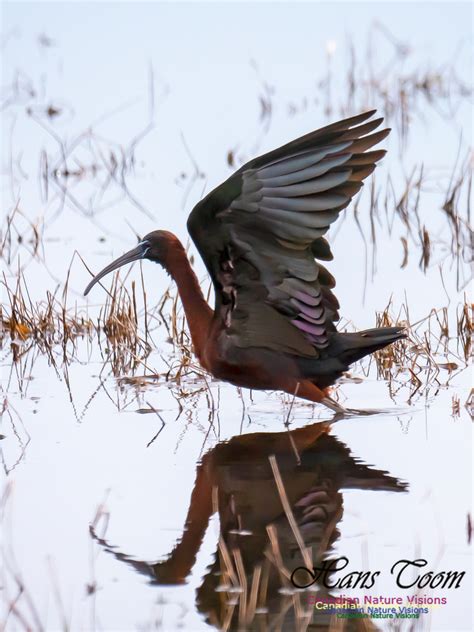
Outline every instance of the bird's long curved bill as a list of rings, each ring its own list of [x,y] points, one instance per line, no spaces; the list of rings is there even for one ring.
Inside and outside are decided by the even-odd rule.
[[[86,296],[94,285],[98,282],[105,276],[126,264],[142,259],[146,253],[147,249],[145,245],[141,243],[135,248],[124,254],[105,267],[93,278],[84,291],[84,296]]]

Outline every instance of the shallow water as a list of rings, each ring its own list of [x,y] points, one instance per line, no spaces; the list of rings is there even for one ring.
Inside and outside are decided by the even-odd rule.
[[[172,343],[156,306],[170,280],[156,265],[121,273],[127,288],[136,280],[140,335],[144,336],[143,286],[147,295],[150,355],[139,345],[126,359],[136,367],[123,369],[104,333],[53,346],[51,355],[30,340],[2,338],[2,376],[6,389],[0,443],[4,474],[2,492],[2,620],[6,629],[191,630],[234,629],[329,629],[328,615],[311,607],[310,599],[328,591],[293,593],[284,574],[305,562],[277,487],[278,475],[306,546],[312,546],[313,562],[348,557],[347,571],[380,571],[374,589],[331,591],[362,599],[365,594],[407,598],[417,591],[398,588],[390,571],[396,560],[426,558],[428,571],[466,571],[459,589],[420,590],[418,595],[448,599],[415,622],[419,630],[471,630],[469,542],[472,455],[470,418],[466,406],[470,377],[456,335],[457,316],[467,290],[464,254],[451,256],[452,232],[442,207],[458,154],[457,175],[471,139],[470,97],[459,95],[449,72],[451,97],[419,95],[410,105],[410,130],[402,143],[400,116],[392,116],[393,132],[384,145],[389,151],[375,175],[380,208],[369,218],[371,184],[367,183],[356,217],[350,207],[330,234],[343,327],[370,328],[391,299],[394,318],[405,304],[412,324],[447,306],[451,338],[436,346],[440,333],[435,320],[421,322],[416,335],[432,344],[432,370],[426,355],[418,358],[420,388],[406,369],[389,381],[378,378],[374,361],[355,366],[338,390],[339,401],[352,408],[382,410],[380,414],[333,421],[328,410],[280,394],[245,391],[191,372],[175,380],[183,349]],[[373,62],[381,79],[428,69],[439,72],[453,62],[460,80],[470,77],[469,7],[458,6],[447,22],[441,9],[434,8],[429,33],[421,29],[424,8],[413,5],[407,21],[395,5],[383,5],[389,31],[412,48],[410,54],[397,58],[395,45],[381,28],[369,28],[376,11],[367,5],[342,10],[324,4],[329,36],[316,6],[272,5],[271,16],[263,5],[131,6],[79,5],[31,5],[28,12],[11,4],[4,9],[4,98],[3,205],[23,237],[20,244],[14,229],[11,247],[2,250],[6,281],[12,289],[20,267],[33,305],[46,299],[46,292],[61,294],[76,250],[93,272],[136,243],[136,237],[159,227],[172,230],[186,243],[185,221],[192,204],[230,173],[227,152],[244,159],[326,123],[324,108],[328,95],[334,108],[327,118],[337,119],[346,100],[346,33],[354,33],[359,66],[363,66],[367,40],[373,39],[376,52]],[[419,200],[420,228],[429,231],[432,257],[423,270],[418,231],[408,232],[390,196],[384,207],[389,172],[399,201],[413,168],[424,165]],[[67,306],[97,318],[108,295],[97,286],[86,301],[81,293],[91,276],[76,254],[69,272]],[[59,139],[67,139],[72,150],[67,165],[76,175],[54,177],[54,164],[63,169]],[[376,629],[411,629],[414,620],[373,620]],[[265,580],[268,592],[252,607],[252,580],[261,587]],[[465,219],[469,192],[464,181],[457,207]],[[379,105],[357,94],[351,112]],[[41,242],[33,257],[34,235],[28,221],[40,226]],[[182,531],[189,511],[193,512],[197,532]],[[203,287],[209,287],[203,267],[191,246]],[[112,153],[120,167],[110,179],[104,166],[113,164]],[[408,240],[408,261],[404,268],[402,237]],[[408,213],[415,210],[416,189],[408,202]],[[61,111],[56,117],[44,113],[51,104]],[[224,20],[231,35],[213,27]],[[218,581],[234,589],[215,591]],[[234,590],[247,582],[248,594]],[[333,75],[328,89],[327,63]]]

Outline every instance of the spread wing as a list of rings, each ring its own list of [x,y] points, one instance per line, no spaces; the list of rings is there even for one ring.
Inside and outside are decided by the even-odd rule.
[[[363,185],[363,181],[375,168],[375,163],[385,155],[385,150],[367,151],[388,135],[389,129],[370,133],[382,123],[382,118],[366,122],[376,111],[371,111],[338,122],[310,133],[260,157],[251,160],[196,205],[188,218],[188,230],[205,263],[213,281],[216,299],[215,313],[235,345],[242,347],[263,347],[277,351],[315,358],[328,344],[328,333],[335,330],[339,304],[332,290],[336,281],[320,262],[333,258],[324,234]]]

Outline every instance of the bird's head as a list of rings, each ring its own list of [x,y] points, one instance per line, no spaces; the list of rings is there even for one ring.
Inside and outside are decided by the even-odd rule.
[[[114,271],[124,265],[138,260],[147,259],[165,266],[170,248],[181,244],[176,236],[167,231],[157,230],[148,234],[140,241],[136,247],[116,259],[106,266],[93,278],[84,291],[84,295],[87,295],[94,285],[106,275]]]

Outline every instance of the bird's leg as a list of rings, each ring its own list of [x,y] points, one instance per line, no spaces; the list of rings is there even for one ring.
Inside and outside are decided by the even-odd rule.
[[[284,389],[289,393],[310,401],[321,403],[338,414],[346,415],[350,413],[349,411],[329,397],[327,389],[320,389],[313,383],[307,380],[302,381],[297,383],[297,387],[293,387],[292,390]]]
[[[334,411],[338,415],[345,415],[353,413],[354,411],[347,409],[337,402],[330,396],[335,390],[333,387],[327,387],[322,390],[324,396],[321,401],[324,405]]]
[[[205,456],[202,463],[198,467],[196,473],[196,479],[191,497],[190,504],[182,537],[177,543],[169,556],[165,561],[154,564],[152,568],[156,578],[160,583],[173,584],[183,583],[193,567],[211,516],[214,511],[212,496],[213,490],[209,458]]]
[[[330,397],[329,393],[333,389],[321,389],[308,380],[304,380],[297,383],[299,385],[296,391],[294,382],[281,389],[293,395],[310,401],[320,403],[324,405],[335,413],[335,420],[343,417],[356,416],[365,416],[382,412],[378,410],[364,410],[348,409],[344,407]]]
[[[294,402],[295,399],[298,393],[300,386],[300,382],[297,382],[294,390],[293,395],[288,413],[285,421],[284,424],[287,429],[289,429],[290,425],[290,421],[289,421]]]

